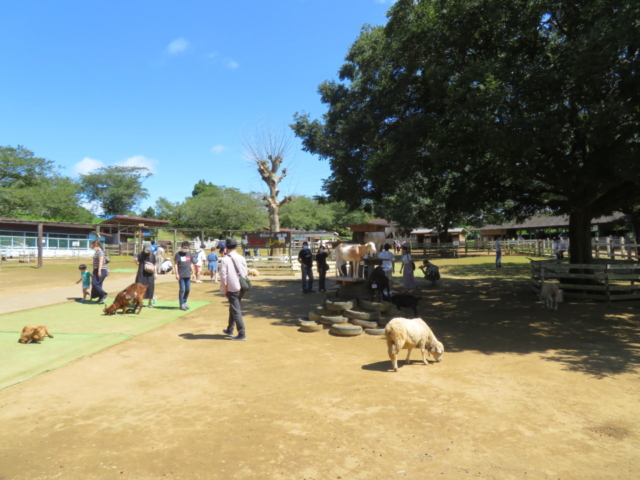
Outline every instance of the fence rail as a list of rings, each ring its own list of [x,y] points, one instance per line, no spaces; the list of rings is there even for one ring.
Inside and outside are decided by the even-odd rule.
[[[561,289],[563,289],[567,298],[587,299],[611,302],[623,300],[640,300],[640,264],[634,262],[616,261],[616,263],[606,263],[602,261],[591,264],[570,264],[547,261],[532,261],[530,265],[531,271],[531,286],[534,293],[539,294],[543,283],[548,280],[553,280],[558,282]]]

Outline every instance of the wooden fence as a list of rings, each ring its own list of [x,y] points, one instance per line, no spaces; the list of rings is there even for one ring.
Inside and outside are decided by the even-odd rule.
[[[546,261],[532,261],[530,265],[531,271],[531,286],[534,293],[539,294],[543,282],[550,280],[559,282],[560,288],[564,290],[564,294],[566,298],[586,299],[603,301],[640,300],[640,264],[634,262],[616,261],[615,263],[598,261],[593,264],[583,265],[563,263],[545,260]],[[579,280],[585,283],[574,283]]]

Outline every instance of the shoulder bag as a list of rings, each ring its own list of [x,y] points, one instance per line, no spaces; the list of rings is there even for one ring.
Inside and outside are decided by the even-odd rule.
[[[252,287],[252,284],[248,277],[241,276],[239,272],[238,268],[234,260],[232,255],[229,255],[234,266],[240,282],[241,290],[245,292],[250,291],[251,291]]]

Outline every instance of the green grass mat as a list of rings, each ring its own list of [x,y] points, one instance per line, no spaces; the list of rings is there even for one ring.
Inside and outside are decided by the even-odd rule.
[[[137,269],[133,268],[118,268],[114,269],[110,269],[110,272],[113,273],[136,273],[137,271]]]
[[[178,302],[157,302],[154,308],[143,308],[140,315],[134,314],[104,316],[102,313],[104,306],[92,303],[68,302],[62,304],[0,316],[0,390],[38,375],[46,371],[58,368],[84,356],[90,355],[130,338],[176,320],[187,313],[178,309]],[[48,338],[39,344],[19,344],[18,340],[23,327],[29,325],[46,325],[48,330],[55,338]],[[189,302],[192,311],[210,303],[205,301]]]

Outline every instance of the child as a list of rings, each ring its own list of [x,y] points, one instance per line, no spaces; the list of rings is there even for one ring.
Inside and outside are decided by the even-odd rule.
[[[77,284],[82,280],[83,302],[85,301],[87,296],[90,296],[89,287],[90,289],[92,278],[92,274],[87,269],[86,265],[82,264],[78,267],[81,273],[81,278],[75,283]]]
[[[211,247],[211,252],[207,258],[208,264],[208,268],[210,273],[211,279],[211,283],[219,283],[218,278],[218,263],[219,257],[215,251],[215,247]]]

